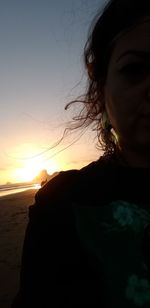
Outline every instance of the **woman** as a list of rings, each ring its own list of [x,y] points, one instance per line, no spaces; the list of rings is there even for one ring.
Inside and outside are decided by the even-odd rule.
[[[81,169],[62,172],[39,190],[35,197],[35,204],[29,208],[29,220],[24,243],[21,271],[19,292],[12,306],[16,308],[29,307],[86,307],[86,306],[107,308],[134,307],[150,307],[150,201],[149,186],[150,164],[150,1],[128,0],[112,0],[105,7],[97,19],[85,48],[85,62],[89,77],[88,84],[88,90],[83,101],[85,107],[79,117],[79,126],[92,124],[96,125],[99,144],[104,151],[104,155],[100,159]]]

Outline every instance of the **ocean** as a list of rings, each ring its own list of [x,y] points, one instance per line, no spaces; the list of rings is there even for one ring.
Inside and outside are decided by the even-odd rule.
[[[8,195],[13,194],[27,190],[32,189],[38,190],[41,186],[40,184],[26,183],[18,183],[14,184],[10,184],[0,185],[0,197]]]

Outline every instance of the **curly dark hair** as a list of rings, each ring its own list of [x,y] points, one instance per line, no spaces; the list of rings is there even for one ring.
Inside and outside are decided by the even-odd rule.
[[[84,50],[84,62],[88,73],[87,80],[87,89],[86,93],[75,100],[66,105],[65,110],[74,103],[78,102],[83,103],[83,107],[80,111],[78,115],[73,118],[75,124],[74,128],[86,127],[92,124],[97,133],[99,148],[103,150],[105,154],[112,154],[118,148],[117,141],[112,133],[112,129],[111,125],[103,125],[103,116],[105,109],[103,90],[107,74],[111,53],[119,35],[133,26],[144,17],[150,17],[150,0],[110,0],[100,12],[95,17],[90,28],[89,35]]]

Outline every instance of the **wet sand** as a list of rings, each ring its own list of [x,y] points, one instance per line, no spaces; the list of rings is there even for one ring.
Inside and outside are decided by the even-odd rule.
[[[34,197],[37,190],[35,189],[31,189],[19,193],[6,196],[0,197],[0,308],[10,308],[12,300],[14,297],[17,291],[19,283],[19,274],[20,270],[22,249],[25,232],[26,227],[28,222],[28,207],[34,203]]]

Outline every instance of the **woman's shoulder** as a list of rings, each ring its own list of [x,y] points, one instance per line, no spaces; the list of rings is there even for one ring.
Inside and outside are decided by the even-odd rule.
[[[57,175],[47,182],[44,186],[39,189],[35,196],[35,200],[37,204],[38,203],[42,201],[46,201],[50,198],[51,201],[59,200],[65,193],[69,192],[71,188],[75,183],[80,176],[80,170],[72,169],[73,170],[61,171],[57,174]]]
[[[92,179],[95,175],[97,173],[99,174],[101,168],[104,164],[98,160],[92,162],[85,166],[80,169],[72,169],[64,171],[60,171],[57,175],[50,180],[44,185],[39,189],[35,196],[35,200],[37,204],[41,202],[42,201],[47,201],[50,197],[50,200],[54,200],[52,201],[58,200],[63,197],[70,196],[74,187],[78,187],[84,184]]]
[[[95,168],[97,164],[96,162],[91,162],[91,163],[84,167],[80,169],[72,169],[64,171],[61,171],[54,177],[49,181],[42,187],[38,191],[35,196],[36,203],[38,203],[45,200],[45,201],[49,199],[54,201],[58,201],[60,199],[67,197],[69,198],[71,195],[73,190],[81,185],[81,183],[88,181],[92,176],[93,173],[95,173]]]
[[[99,159],[99,160],[91,162],[91,163],[85,166],[80,169],[73,169],[59,172],[59,174],[54,177],[48,182],[40,189],[38,191],[35,195],[35,204],[32,206],[30,206],[29,212],[34,212],[49,211],[51,207],[57,208],[61,208],[65,206],[71,202],[69,201],[79,201],[83,200],[87,203],[89,199],[90,201],[91,196],[96,195],[96,193],[99,189],[101,184],[101,188],[105,182],[105,178],[107,178],[107,165],[103,159]],[[104,187],[102,189],[104,192]]]

